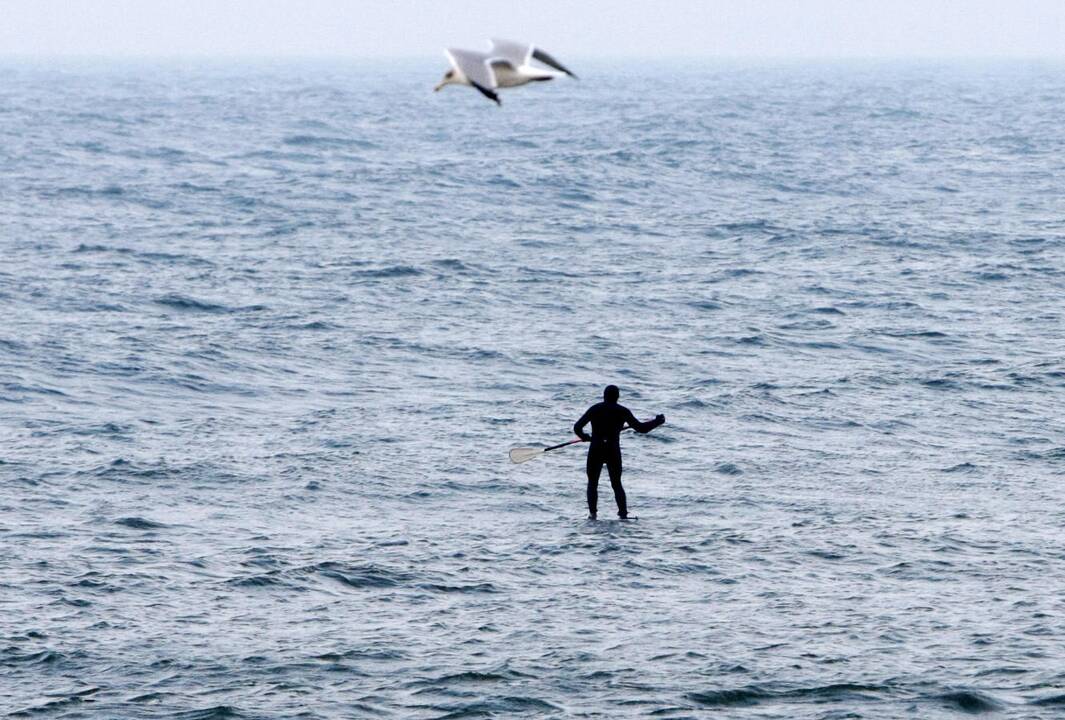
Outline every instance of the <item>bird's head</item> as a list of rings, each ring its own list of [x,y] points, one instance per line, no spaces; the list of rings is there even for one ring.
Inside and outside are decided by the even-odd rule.
[[[438,91],[447,85],[452,84],[461,84],[454,69],[450,69],[445,74],[443,78],[434,88],[434,92]]]

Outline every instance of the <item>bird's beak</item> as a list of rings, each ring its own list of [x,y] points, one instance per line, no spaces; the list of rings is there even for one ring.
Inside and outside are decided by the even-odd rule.
[[[445,82],[439,82],[434,88],[434,92],[438,92],[439,91],[445,86]]]

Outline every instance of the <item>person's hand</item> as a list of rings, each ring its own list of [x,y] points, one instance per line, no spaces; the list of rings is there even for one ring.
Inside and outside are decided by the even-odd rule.
[[[584,442],[591,442],[591,437],[585,433],[583,433],[579,435],[580,439]]]
[[[664,414],[658,414],[655,418],[659,425],[664,424],[665,422],[665,418]]]

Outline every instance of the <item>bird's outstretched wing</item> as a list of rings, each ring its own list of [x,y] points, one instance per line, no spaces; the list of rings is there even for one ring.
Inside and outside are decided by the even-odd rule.
[[[534,59],[577,80],[576,75],[549,54],[531,44],[508,40],[492,38],[490,54],[494,57],[505,59],[516,67],[527,65]]]
[[[487,98],[493,101],[498,105],[501,106],[501,101],[495,91],[484,87],[474,82],[472,86]]]
[[[499,58],[507,60],[510,64],[517,68],[527,64],[533,52],[533,46],[528,44],[513,41],[494,38],[490,40],[492,49],[488,52],[495,58]]]
[[[453,67],[463,74],[473,85],[490,90],[495,89],[497,85],[496,80],[489,63],[490,58],[488,54],[468,50],[456,49],[446,49],[446,54]]]
[[[576,75],[546,52],[538,48],[532,48],[532,58],[560,71],[573,78],[578,79]]]

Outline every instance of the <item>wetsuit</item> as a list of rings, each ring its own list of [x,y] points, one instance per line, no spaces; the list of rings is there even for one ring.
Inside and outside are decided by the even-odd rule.
[[[662,415],[648,422],[642,422],[635,418],[631,411],[616,402],[604,401],[591,406],[574,425],[574,432],[583,439],[590,442],[586,467],[588,480],[587,491],[587,502],[591,516],[597,515],[598,483],[602,467],[606,463],[620,517],[627,517],[627,502],[625,492],[621,483],[622,463],[619,435],[626,425],[641,433],[646,433],[664,423]],[[592,435],[588,436],[583,429],[589,421],[592,425]]]

